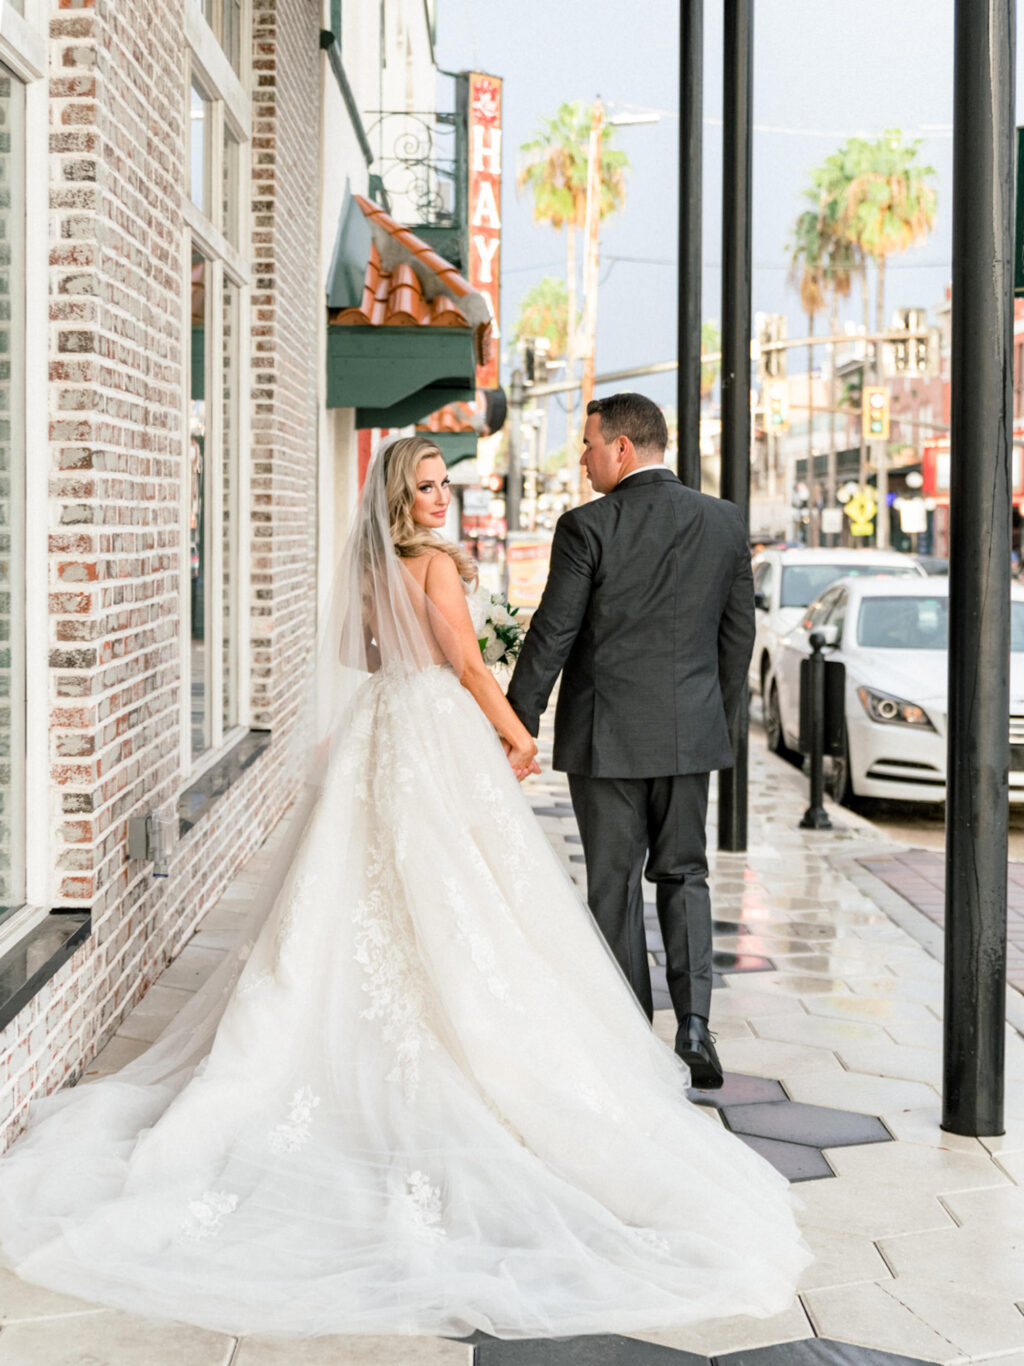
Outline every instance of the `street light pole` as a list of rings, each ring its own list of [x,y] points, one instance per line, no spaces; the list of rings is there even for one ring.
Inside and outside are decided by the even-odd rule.
[[[520,530],[520,506],[523,463],[522,458],[522,426],[526,393],[523,372],[516,367],[511,376],[508,398],[508,468],[506,487],[506,534]]]
[[[1003,1133],[1008,814],[1013,271],[1015,0],[957,0],[955,9],[951,447],[948,739],[946,831],[943,1128],[960,1135],[991,1136]]]
[[[679,131],[679,218],[677,338],[677,472],[683,483],[697,490],[701,488],[700,433],[702,300],[702,143],[703,105],[703,0],[681,0],[680,8]]]
[[[738,505],[745,523],[749,524],[750,476],[750,377],[752,247],[751,225],[753,55],[753,0],[724,0],[724,22],[722,326],[721,407],[721,496]],[[748,717],[745,688],[731,736],[735,767],[719,772],[718,846],[721,850],[743,851],[747,844],[747,787]]]

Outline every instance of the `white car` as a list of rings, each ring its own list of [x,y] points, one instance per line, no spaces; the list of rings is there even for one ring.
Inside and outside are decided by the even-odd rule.
[[[782,638],[797,624],[809,605],[835,580],[848,574],[887,575],[923,577],[925,572],[913,557],[897,552],[869,549],[816,549],[795,548],[762,550],[753,560],[756,635],[749,676],[751,690],[760,693],[767,709],[775,658]]]
[[[845,664],[845,753],[841,758],[826,760],[828,785],[836,799],[848,801],[860,796],[927,802],[945,801],[947,718],[948,579],[932,576],[923,579],[847,578],[835,582],[814,602],[784,641],[776,664],[773,716],[765,722],[772,748],[795,749],[798,739],[800,662],[811,654],[809,635],[815,628],[834,628],[837,643],[825,656]],[[1011,585],[1010,764],[1010,801],[1024,803],[1024,586]]]

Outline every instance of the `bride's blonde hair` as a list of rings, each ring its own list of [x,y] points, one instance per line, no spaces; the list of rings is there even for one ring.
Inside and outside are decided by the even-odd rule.
[[[429,530],[413,522],[412,511],[418,480],[418,465],[423,458],[433,456],[444,458],[437,445],[423,435],[397,439],[383,453],[385,490],[392,542],[398,555],[404,558],[415,558],[431,550],[439,550],[449,555],[455,563],[461,578],[476,583],[478,573],[475,561],[459,546],[438,538]]]

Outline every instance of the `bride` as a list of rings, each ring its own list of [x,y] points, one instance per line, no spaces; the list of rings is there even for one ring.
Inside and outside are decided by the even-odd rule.
[[[374,458],[340,579],[331,656],[330,754],[299,846],[267,914],[151,1049],[118,1073],[35,1105],[27,1133],[0,1162],[0,1246],[7,1265],[25,1280],[117,1307],[237,1334],[414,1333],[524,1337],[655,1330],[731,1314],[773,1315],[787,1307],[809,1255],[795,1227],[787,1182],[759,1156],[686,1100],[687,1070],[651,1029],[516,784],[535,765],[535,746],[482,662],[463,582],[476,576],[465,554],[437,538],[449,497],[443,457],[427,439],[398,439]]]

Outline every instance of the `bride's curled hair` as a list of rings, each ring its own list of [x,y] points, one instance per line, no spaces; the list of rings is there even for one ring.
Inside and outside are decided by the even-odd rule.
[[[475,584],[478,575],[475,562],[461,547],[439,538],[430,530],[415,523],[412,514],[418,479],[418,467],[421,460],[430,456],[443,457],[437,445],[424,435],[396,439],[382,454],[385,491],[392,543],[398,555],[404,558],[415,558],[431,550],[441,550],[452,558],[462,579]]]

